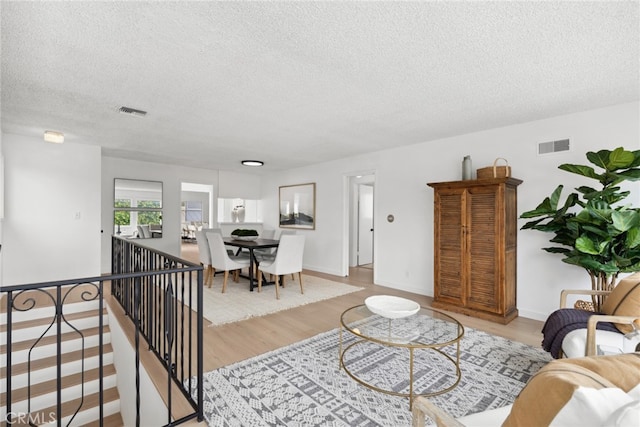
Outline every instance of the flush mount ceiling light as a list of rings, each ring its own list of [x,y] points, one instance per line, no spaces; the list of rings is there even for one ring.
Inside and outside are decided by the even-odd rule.
[[[259,167],[264,165],[264,162],[257,160],[244,160],[241,162],[243,166]]]
[[[64,135],[62,132],[50,131],[49,130],[44,132],[44,140],[47,142],[60,144],[64,142]]]

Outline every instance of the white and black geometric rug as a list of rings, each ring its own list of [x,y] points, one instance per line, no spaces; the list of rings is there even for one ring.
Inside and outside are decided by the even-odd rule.
[[[209,426],[410,426],[411,422],[408,399],[374,391],[359,384],[338,367],[339,330],[335,329],[300,342],[205,374],[204,393],[204,414]],[[429,399],[454,417],[500,407],[512,403],[529,378],[551,359],[546,351],[466,327],[461,344],[461,365],[462,377],[457,387],[446,393]],[[361,378],[370,380],[383,387],[402,392],[408,392],[408,350],[367,344],[355,346],[349,353],[349,363]],[[435,388],[440,389],[455,381],[455,371],[449,361],[431,350],[417,350],[415,355],[414,382],[417,392],[427,393]],[[343,341],[347,344],[356,340],[351,334],[343,333]],[[443,349],[448,354],[455,358],[455,344]]]

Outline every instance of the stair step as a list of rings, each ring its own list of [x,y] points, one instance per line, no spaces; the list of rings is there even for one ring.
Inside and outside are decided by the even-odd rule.
[[[95,296],[95,287],[81,284],[65,297],[66,288],[63,292],[64,299],[61,343],[62,363],[59,368],[61,373],[62,425],[80,426],[87,425],[100,425],[99,390],[100,386],[99,373],[99,321],[102,314],[103,330],[103,426],[123,426],[116,376],[106,304],[100,313],[98,300],[82,301],[82,292],[88,290]],[[33,297],[37,308],[24,311],[12,311],[11,357],[12,413],[23,414],[30,410],[30,418],[14,419],[13,425],[28,425],[29,419],[35,425],[58,425],[56,410],[58,369],[56,356],[57,350],[57,325],[55,321],[55,309],[49,295],[42,292],[28,291],[18,295],[14,293],[18,307],[30,307],[23,303]],[[0,359],[0,390],[5,391],[7,387],[7,335],[6,313],[0,313]],[[6,420],[6,392],[0,395],[0,420]],[[0,311],[6,310],[6,301]],[[80,411],[74,415],[80,406]]]
[[[123,427],[124,423],[122,417],[121,412],[117,412],[117,413],[104,417],[103,421],[102,426],[109,427]],[[95,420],[84,425],[84,427],[101,427],[99,420]]]
[[[95,393],[80,399],[76,399],[66,402],[62,406],[62,414],[61,425],[82,426],[99,419],[99,394]],[[54,405],[37,411],[32,411],[30,415],[31,420],[38,426],[58,426],[58,420],[56,417],[57,407]],[[119,413],[120,409],[120,405],[118,393],[116,388],[112,388],[105,391],[103,395],[103,416],[106,417]],[[10,426],[26,426],[26,423],[21,423],[19,419]],[[74,416],[74,414],[80,407],[80,411]],[[73,416],[73,421],[70,420]]]
[[[52,380],[45,383],[39,384],[31,388],[31,399],[27,400],[28,387],[21,389],[12,394],[12,412],[17,413],[22,413],[27,412],[30,408],[32,412],[36,412],[48,407],[57,400],[56,380]],[[76,374],[64,377],[62,386],[61,397],[61,402],[71,401],[86,396],[99,393],[100,385],[97,368],[95,369],[96,373],[91,376],[95,377],[90,379],[85,376],[85,380],[83,384],[81,374]],[[117,378],[112,364],[111,368],[105,367],[105,372],[103,380],[103,388],[105,391],[112,388],[117,387]],[[6,407],[0,407],[0,419],[5,419],[5,415]]]
[[[34,307],[38,307],[26,311],[12,310],[12,323],[31,321],[29,320],[42,318],[49,319],[55,315],[55,308],[52,304],[52,301],[47,297],[47,302],[42,301]],[[63,314],[66,316],[81,312],[99,309],[99,302],[96,298],[96,300],[76,302],[65,301],[63,305]],[[0,308],[0,331],[5,330],[1,327],[7,323],[6,301]],[[20,304],[16,303],[18,308],[23,308]]]
[[[31,373],[31,385],[47,381],[56,378],[57,374],[56,361],[56,357],[51,357],[47,359],[42,359],[31,362],[31,366],[27,363],[22,363],[12,366],[12,389],[27,387],[29,368]],[[76,351],[61,355],[62,359],[61,372],[62,376],[71,375],[79,371],[93,369],[99,366],[99,347],[93,347],[83,350]],[[103,367],[113,363],[113,356],[111,344],[104,344]],[[6,390],[6,366],[0,369],[0,389]]]
[[[54,323],[54,317],[37,319],[21,322],[13,323],[11,339],[12,344],[18,342],[38,339],[42,336],[55,336],[57,333],[57,327]],[[65,334],[70,332],[74,332],[74,328],[78,330],[83,330],[93,328],[99,326],[99,313],[97,309],[65,315],[64,320],[61,324],[61,333]],[[6,329],[6,324],[0,325],[0,342],[6,343],[8,335]],[[103,325],[108,325],[108,315],[106,309],[103,309]]]
[[[12,344],[12,350],[11,359],[14,366],[18,364],[27,362],[29,356],[32,361],[45,358],[49,358],[57,353],[57,337],[54,335],[44,337],[38,342],[36,347],[33,347],[36,340],[16,342]],[[99,329],[98,327],[80,331],[84,336],[80,336],[76,331],[62,334],[61,339],[62,352],[71,352],[79,350],[83,348],[97,347],[99,344]],[[7,358],[6,349],[6,345],[0,345],[0,367],[6,367]],[[111,338],[109,327],[105,325],[103,331],[103,344],[110,342]]]
[[[32,399],[41,396],[56,392],[57,388],[57,379],[51,380],[34,385],[32,385],[30,391]],[[62,378],[62,388],[75,386],[82,383],[83,378],[82,373],[76,373]],[[18,389],[14,388],[12,392],[12,404],[18,402],[26,400],[30,389],[26,387]],[[99,378],[99,369],[95,368],[87,371],[84,374],[84,381],[88,382],[100,379]],[[103,376],[105,379],[108,377],[116,374],[115,368],[113,364],[103,367]],[[0,396],[0,401],[5,403],[6,393],[3,392]]]

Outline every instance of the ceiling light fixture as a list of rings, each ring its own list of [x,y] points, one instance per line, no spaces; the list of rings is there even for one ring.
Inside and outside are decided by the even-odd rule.
[[[47,142],[60,144],[64,142],[64,135],[62,132],[50,131],[49,130],[44,132],[44,140]]]
[[[241,165],[255,167],[259,167],[264,165],[264,162],[257,160],[244,160],[240,162],[243,164]]]

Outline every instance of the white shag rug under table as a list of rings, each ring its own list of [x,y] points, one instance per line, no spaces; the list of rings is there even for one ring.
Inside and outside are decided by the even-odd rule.
[[[265,315],[359,291],[364,288],[349,285],[313,276],[303,274],[304,294],[301,294],[297,274],[295,281],[288,276],[285,287],[280,287],[280,299],[276,300],[274,285],[263,286],[262,292],[258,292],[256,288],[250,293],[248,281],[242,278],[237,284],[229,276],[226,292],[221,294],[223,276],[216,276],[212,288],[204,287],[203,317],[211,322],[211,326],[215,326]]]

